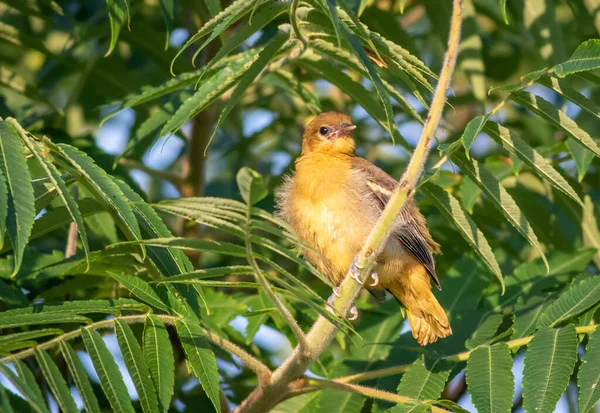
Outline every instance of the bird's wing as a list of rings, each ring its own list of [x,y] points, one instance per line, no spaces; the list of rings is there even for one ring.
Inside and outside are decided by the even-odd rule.
[[[435,262],[431,250],[438,252],[440,247],[431,237],[425,225],[424,219],[414,204],[412,200],[408,200],[400,215],[397,226],[391,236],[395,237],[405,249],[409,251],[419,262],[423,264],[438,289],[441,289],[438,277],[435,271]],[[397,185],[396,181],[381,169],[361,157],[354,157],[352,161],[352,169],[357,175],[362,196],[376,206],[380,212],[384,209]]]

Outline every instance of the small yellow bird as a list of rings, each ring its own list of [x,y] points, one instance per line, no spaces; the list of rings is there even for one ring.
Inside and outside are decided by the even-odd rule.
[[[294,228],[302,240],[317,251],[303,251],[304,256],[336,285],[340,284],[351,265],[356,266],[354,259],[377,221],[397,184],[395,180],[382,170],[356,154],[352,131],[356,128],[347,114],[328,112],[319,115],[310,122],[303,135],[302,154],[296,161],[295,175],[287,176],[276,194],[278,214]],[[452,334],[446,314],[431,291],[430,277],[440,289],[432,253],[440,253],[439,245],[431,237],[425,225],[425,220],[411,199],[405,205],[387,242],[378,257],[373,276],[374,282],[366,287],[377,297],[388,291],[405,306],[413,335],[422,346]]]

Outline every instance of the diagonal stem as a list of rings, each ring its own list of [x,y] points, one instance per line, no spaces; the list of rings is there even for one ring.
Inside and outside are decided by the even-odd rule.
[[[443,66],[428,116],[423,128],[421,138],[412,156],[406,171],[386,207],[357,257],[358,268],[361,268],[359,276],[361,283],[357,283],[348,272],[340,287],[340,295],[333,302],[332,306],[336,313],[346,315],[374,265],[377,254],[383,246],[398,215],[411,195],[422,174],[432,140],[440,121],[457,56],[462,22],[462,0],[453,0],[453,11],[448,46]],[[302,375],[317,358],[329,345],[335,336],[337,329],[328,320],[320,316],[306,336],[306,346],[297,346],[293,352],[273,374],[271,382],[267,387],[258,386],[236,410],[237,413],[257,413],[271,410],[285,396],[291,382]]]

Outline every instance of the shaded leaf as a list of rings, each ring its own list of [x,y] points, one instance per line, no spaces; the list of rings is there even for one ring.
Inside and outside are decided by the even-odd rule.
[[[562,394],[566,388],[577,358],[577,339],[574,325],[570,325],[560,329],[543,328],[536,333],[528,346],[524,361],[523,386],[523,405],[526,411],[535,412],[552,412]]]
[[[61,352],[70,372],[73,381],[77,388],[85,408],[88,413],[100,413],[101,411],[97,400],[87,374],[82,364],[74,350],[69,344],[62,340],[60,340],[60,346]]]
[[[400,395],[419,400],[435,400],[439,398],[446,384],[446,382],[455,363],[437,357],[425,355],[416,360],[403,376],[397,390]]]
[[[106,56],[110,55],[116,46],[121,28],[125,20],[126,14],[127,16],[129,12],[128,7],[127,0],[106,0],[108,11],[110,23],[111,36],[110,45],[105,55]]]
[[[593,276],[583,280],[567,289],[561,294],[559,298],[548,307],[541,315],[537,323],[537,327],[552,327],[581,313],[593,305],[600,301],[600,276]]]
[[[253,205],[266,197],[268,193],[261,175],[257,172],[247,167],[242,167],[236,175],[236,180],[242,197],[246,203]]]
[[[157,316],[152,314],[147,317],[144,327],[143,342],[143,355],[147,365],[158,396],[159,407],[161,411],[167,412],[169,408],[171,399],[173,395],[175,379],[174,370],[175,365],[172,347],[166,327]]]
[[[577,383],[579,388],[578,405],[578,411],[582,413],[586,413],[593,409],[600,398],[600,369],[597,368],[600,364],[600,329],[596,329],[589,337],[589,341],[586,347],[586,352],[582,359],[577,378]]]
[[[62,412],[71,413],[80,412],[71,396],[71,392],[59,369],[50,356],[46,351],[35,348],[35,358],[43,373],[47,383],[55,397],[58,404]]]

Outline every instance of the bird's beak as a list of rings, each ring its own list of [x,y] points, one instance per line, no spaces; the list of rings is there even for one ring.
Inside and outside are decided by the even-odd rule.
[[[355,128],[356,130],[356,125],[348,124],[342,124],[341,127],[330,135],[330,139],[334,140],[343,137],[352,137],[351,133]]]

